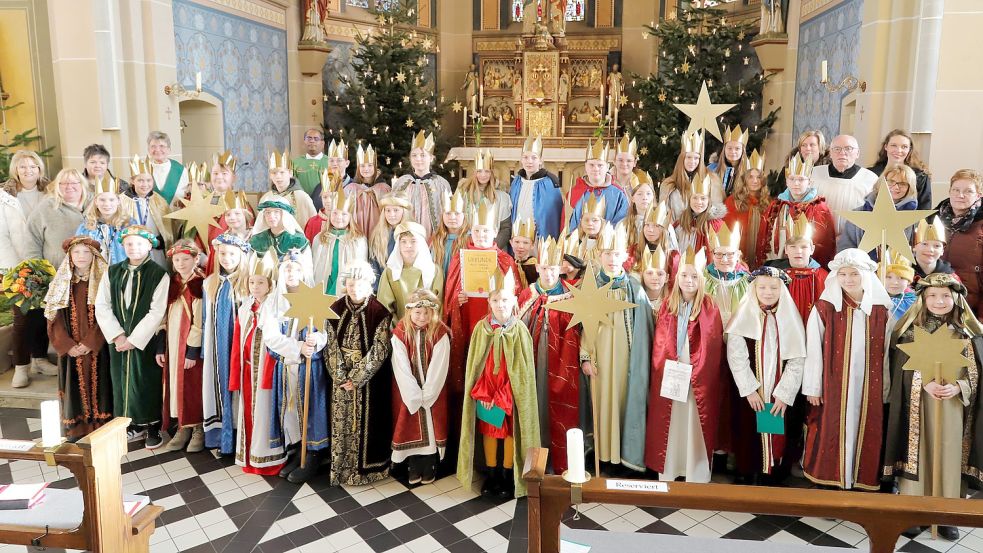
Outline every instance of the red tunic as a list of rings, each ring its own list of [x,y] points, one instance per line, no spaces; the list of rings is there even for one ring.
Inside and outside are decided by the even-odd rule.
[[[854,309],[850,307],[848,298],[844,296],[844,304],[838,313],[829,302],[822,300],[816,303],[815,310],[825,327],[823,343],[822,405],[810,407],[807,417],[803,469],[809,479],[819,484],[844,487],[845,479],[840,460],[844,445],[841,441],[846,422],[841,418],[847,408],[842,402],[846,392],[844,386],[848,377],[844,370],[844,360],[849,361],[849,345]],[[867,321],[867,371],[855,463],[854,488],[879,490],[880,458],[882,441],[883,399],[882,381],[885,349],[885,328],[890,315],[884,306],[875,305]]]
[[[393,449],[416,449],[426,446],[428,442],[427,422],[423,408],[418,409],[415,413],[410,413],[401,398],[398,385],[393,379],[393,406],[394,420],[392,444]],[[446,386],[444,386],[430,410],[433,425],[432,432],[437,448],[445,447],[448,434],[448,414]],[[447,329],[441,326],[434,335],[432,341],[426,341],[421,349],[420,372],[426,377],[434,346],[447,334]],[[412,364],[417,364],[416,355],[417,347],[407,334],[402,321],[394,328],[392,336],[404,344]],[[412,373],[417,374],[416,366]]]
[[[710,296],[705,296],[697,320],[689,322],[687,332],[689,339],[690,363],[693,367],[691,381],[693,394],[696,402],[708,461],[712,460],[723,399],[725,378],[730,378],[722,371],[723,333],[719,312]],[[646,432],[645,463],[648,468],[656,472],[663,472],[668,442],[673,400],[663,397],[661,393],[664,365],[667,360],[677,360],[677,316],[669,312],[667,301],[662,304],[656,321],[652,355],[652,373],[649,392]]]
[[[776,199],[766,210],[763,217],[765,228],[759,234],[758,257],[757,266],[763,265],[766,261],[765,257],[771,252],[785,258],[780,239],[779,232],[784,224],[788,213],[793,219],[803,212],[813,227],[813,235],[812,239],[815,246],[815,251],[813,258],[822,266],[826,267],[836,254],[836,227],[830,210],[824,197],[818,197],[808,202],[790,202],[786,200]]]
[[[304,230],[304,234],[307,238],[309,242],[313,243],[314,238],[320,233],[325,224],[328,220],[328,215],[322,211],[317,213],[315,216],[310,218],[306,224]]]
[[[548,440],[551,461],[555,473],[560,474],[567,468],[566,431],[579,426],[580,336],[577,329],[567,330],[572,314],[545,308],[549,295],[540,292],[534,285],[520,292],[518,299],[520,318],[530,331],[532,338],[534,363],[539,361],[541,348],[546,347],[548,363],[546,370],[546,384],[538,383],[537,389],[545,388],[548,392],[547,400],[549,428],[540,428],[544,441]],[[546,338],[545,343],[541,338],[545,324]],[[553,295],[554,301],[567,295]]]
[[[490,347],[483,369],[470,392],[470,397],[477,402],[489,402],[495,407],[500,408],[505,411],[505,416],[501,427],[496,427],[478,418],[477,423],[478,432],[484,436],[499,439],[504,439],[513,435],[513,412],[514,400],[508,374],[506,357],[504,351],[500,351],[497,374],[495,370],[495,362],[493,357],[494,347]],[[490,321],[491,329],[500,328],[499,324]]]
[[[182,360],[189,358],[196,359],[193,368],[187,369],[182,366],[176,369],[177,379],[177,413],[170,413],[169,356],[165,352],[163,371],[163,420],[167,421],[172,415],[177,418],[179,427],[203,423],[202,381],[203,361],[200,357],[200,352],[189,351],[187,339],[193,324],[201,325],[201,321],[192,321],[193,305],[194,300],[201,301],[203,277],[197,272],[186,284],[182,279],[176,272],[171,278],[168,293],[168,312],[173,309],[179,309],[183,311],[180,321],[180,329],[166,328],[166,349],[177,348],[176,357]],[[165,315],[165,322],[170,318]],[[195,351],[200,348],[190,348]]]
[[[789,291],[803,321],[807,321],[812,309],[824,290],[828,271],[822,268],[790,268],[784,269],[790,278]]]
[[[750,267],[756,269],[760,264],[757,260],[763,257],[758,248],[761,243],[760,238],[767,230],[767,223],[763,212],[759,218],[758,228],[753,237],[756,243],[751,243],[752,235],[748,230],[751,209],[758,209],[758,198],[752,197],[747,198],[748,208],[743,211],[738,210],[733,196],[729,196],[725,200],[724,204],[728,211],[722,220],[732,229],[735,223],[740,224],[741,234],[741,248],[743,261]],[[763,207],[762,212],[766,211],[768,207]]]

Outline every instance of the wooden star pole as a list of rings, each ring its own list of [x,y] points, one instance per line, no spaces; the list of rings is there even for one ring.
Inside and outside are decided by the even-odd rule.
[[[314,331],[314,320],[334,320],[339,318],[331,307],[338,298],[322,292],[325,288],[324,282],[320,282],[310,286],[302,282],[294,292],[289,292],[284,295],[290,306],[284,316],[308,321],[307,328],[307,336]],[[305,373],[301,446],[301,453],[300,468],[306,467],[307,436],[308,432],[311,361],[310,356],[305,356]]]
[[[212,226],[219,227],[216,219],[224,214],[226,210],[224,203],[211,204],[212,195],[207,191],[200,192],[192,185],[189,199],[181,199],[184,207],[164,216],[165,218],[185,221],[187,227],[193,228],[201,240],[204,252],[209,253],[208,229]]]
[[[612,326],[611,314],[637,306],[633,303],[609,297],[608,293],[614,282],[598,287],[592,262],[588,261],[585,274],[579,289],[564,283],[572,297],[568,299],[546,304],[546,308],[572,314],[567,330],[574,328],[578,324],[582,325],[581,343],[585,344],[592,363],[596,356],[596,344],[600,326]],[[594,374],[590,375],[593,429],[595,475],[600,476],[598,439],[599,427],[597,404],[596,373],[597,368],[594,364]]]
[[[968,366],[971,362],[964,353],[969,344],[968,340],[956,338],[948,327],[943,325],[931,333],[917,324],[913,329],[914,333],[913,342],[898,344],[898,348],[910,357],[903,366],[903,370],[915,371],[925,367],[933,366],[933,380],[940,385],[945,385],[946,381],[957,381],[961,369]],[[942,412],[942,400],[932,401],[934,418],[932,446],[933,450],[932,461],[932,495],[936,497],[942,496],[941,470]],[[931,529],[933,540],[938,538],[938,525],[932,525]]]

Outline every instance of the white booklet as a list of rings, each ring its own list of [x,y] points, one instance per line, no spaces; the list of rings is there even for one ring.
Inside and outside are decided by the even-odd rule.
[[[667,360],[664,366],[662,383],[660,392],[660,396],[676,401],[687,403],[691,383],[692,365],[672,360]]]

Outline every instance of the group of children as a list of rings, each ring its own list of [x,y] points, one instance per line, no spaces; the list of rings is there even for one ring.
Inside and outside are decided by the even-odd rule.
[[[191,183],[227,210],[208,237],[169,230],[153,191],[139,183],[147,169],[138,158],[132,165],[133,191],[124,217],[112,183],[99,184],[90,219],[64,246],[67,255],[48,294],[49,331],[67,372],[63,409],[70,436],[79,437],[115,415],[133,418],[132,438],[145,435],[147,448],[217,450],[251,472],[304,482],[327,463],[332,484],[362,485],[387,477],[394,463],[405,468],[409,484],[430,483],[444,470],[455,470],[462,483],[471,484],[476,464],[486,473],[482,493],[503,497],[525,494],[519,471],[527,447],[548,446],[554,471],[566,470],[566,430],[579,427],[588,434],[587,445],[608,473],[708,482],[713,471],[730,470],[739,482],[774,484],[798,470],[819,486],[877,490],[884,478],[898,476],[902,493],[931,493],[926,475],[941,469],[947,495],[958,496],[965,479],[979,474],[975,420],[981,332],[958,279],[944,270],[945,231],[937,221],[922,221],[912,234],[917,267],[900,255],[883,255],[880,266],[867,253],[851,247],[835,253],[835,226],[811,182],[812,162],[795,156],[784,171],[788,190],[753,216],[726,220],[727,206],[749,204],[743,183],[752,178],[762,187],[763,160],[756,152],[728,176],[726,204],[721,178],[703,165],[702,134],[685,134],[676,172],[658,187],[638,169],[635,142],[626,137],[618,143],[612,173],[603,139],[588,145],[584,173],[567,192],[543,166],[541,138],[527,139],[516,176],[504,191],[495,177],[490,152],[480,151],[472,174],[455,188],[430,171],[434,139],[421,132],[411,146],[412,173],[384,183],[372,147],[358,146],[356,179],[346,176],[348,146],[333,141],[314,199],[298,186],[285,155],[271,156],[269,189],[253,209],[233,188],[236,161],[228,152],[214,158],[210,183]],[[929,382],[930,375],[903,370],[897,343],[911,340],[913,326],[943,327],[970,340],[976,356],[956,382]],[[570,326],[571,314],[550,308],[586,277],[632,307],[613,313],[590,345]],[[290,317],[289,295],[311,285],[336,298],[330,314],[310,321]],[[923,412],[932,401],[943,401],[948,424],[943,466],[929,468],[932,428]],[[494,268],[476,284],[471,256],[482,255]],[[741,129],[726,129],[743,146]],[[160,431],[173,428],[166,446]]]

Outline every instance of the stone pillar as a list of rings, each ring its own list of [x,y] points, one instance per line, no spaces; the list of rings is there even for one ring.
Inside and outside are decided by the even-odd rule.
[[[794,145],[798,137],[793,135],[793,129],[795,105],[795,94],[801,9],[801,2],[789,2],[786,29],[788,40],[785,53],[784,71],[774,74],[764,90],[762,112],[766,113],[771,110],[781,107],[772,133],[765,142],[766,170],[781,170],[785,156]]]
[[[437,19],[436,24],[439,53],[437,57],[437,71],[439,84],[438,95],[443,94],[447,102],[453,102],[456,96],[460,96],[463,104],[466,100],[457,92],[462,84],[472,60],[473,2],[451,2],[446,0],[437,3]],[[448,108],[441,124],[444,137],[458,137],[462,132],[462,118],[460,113],[455,113]],[[459,139],[455,138],[451,140],[452,145],[458,145]],[[438,164],[444,160],[436,160]]]
[[[323,128],[323,93],[322,79],[323,67],[330,49],[325,41],[323,47],[316,45],[297,46],[301,39],[306,16],[300,11],[305,2],[291,2],[286,9],[287,51],[289,90],[290,131],[289,136],[291,153],[295,156],[304,154],[303,135],[308,128]]]
[[[636,96],[631,93],[631,73],[637,73],[644,76],[656,72],[658,68],[658,38],[649,35],[645,25],[658,22],[659,18],[659,2],[622,2],[622,65],[621,70],[625,78],[626,91],[629,95],[629,101],[637,100]]]

